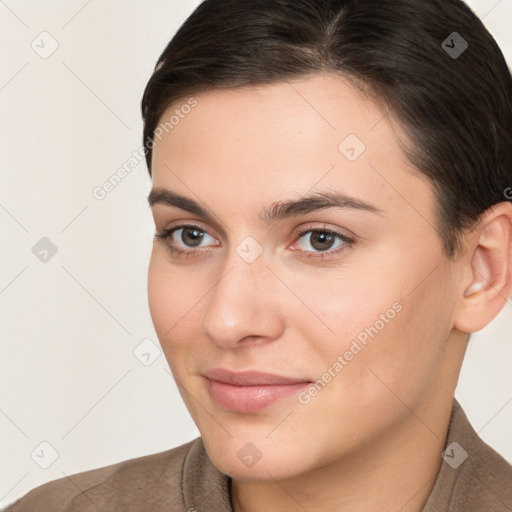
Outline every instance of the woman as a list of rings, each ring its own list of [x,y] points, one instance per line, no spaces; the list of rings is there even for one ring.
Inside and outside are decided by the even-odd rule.
[[[512,143],[512,79],[500,49],[479,20],[463,2],[452,0],[205,0],[186,21],[160,57],[142,98],[145,153],[153,187],[148,199],[157,230],[149,269],[148,294],[153,323],[179,389],[202,437],[171,450],[88,471],[41,485],[6,510],[11,511],[266,511],[512,511],[512,467],[477,436],[453,394],[470,335],[491,323],[512,293]]]

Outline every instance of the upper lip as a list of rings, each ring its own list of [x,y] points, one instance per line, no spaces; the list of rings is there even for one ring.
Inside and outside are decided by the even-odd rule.
[[[237,372],[222,368],[213,368],[202,371],[202,375],[209,379],[237,386],[273,385],[287,385],[310,382],[309,380],[301,378],[295,378],[257,371],[249,371]]]

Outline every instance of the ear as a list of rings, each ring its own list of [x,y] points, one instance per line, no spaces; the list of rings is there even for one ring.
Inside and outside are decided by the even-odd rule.
[[[512,294],[512,202],[502,202],[491,207],[483,214],[482,219],[477,228],[471,234],[466,241],[466,245],[469,249],[463,260],[465,266],[459,289],[460,295],[455,313],[454,327],[463,332],[470,333],[479,331],[489,324],[503,308]]]

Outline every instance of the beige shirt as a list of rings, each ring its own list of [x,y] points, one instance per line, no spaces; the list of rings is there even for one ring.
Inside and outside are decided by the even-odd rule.
[[[40,485],[6,508],[6,512],[201,512],[232,512],[230,501],[230,479],[216,468],[209,458],[200,437],[190,442],[166,451],[124,461],[108,466],[71,475]],[[444,456],[435,484],[422,512],[512,512],[512,466],[478,437],[458,402],[454,399]]]

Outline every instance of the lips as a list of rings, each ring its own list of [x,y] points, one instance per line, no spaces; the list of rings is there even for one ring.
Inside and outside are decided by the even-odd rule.
[[[298,383],[311,382],[306,379],[300,379],[281,376],[279,375],[255,371],[235,372],[226,369],[218,368],[203,370],[203,375],[209,379],[237,386],[250,386],[281,385],[296,384]]]
[[[206,379],[206,387],[211,397],[216,404],[229,411],[244,413],[254,413],[276,402],[289,397],[302,390],[312,382],[301,378],[295,378],[255,371],[235,372],[221,368],[214,368],[203,371],[203,375]]]

